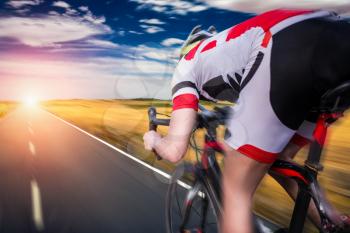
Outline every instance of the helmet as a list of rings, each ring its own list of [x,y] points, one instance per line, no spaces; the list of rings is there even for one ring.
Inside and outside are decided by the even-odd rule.
[[[202,31],[201,25],[196,25],[192,30],[181,49],[180,54],[180,59],[185,55],[193,48],[197,45],[203,40],[211,37],[217,33],[216,29],[214,26],[210,26],[207,31],[203,30]]]

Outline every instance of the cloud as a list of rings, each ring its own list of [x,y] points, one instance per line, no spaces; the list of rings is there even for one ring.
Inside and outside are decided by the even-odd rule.
[[[49,15],[53,15],[57,16],[61,14],[55,11],[49,11],[48,13]]]
[[[106,22],[106,18],[103,16],[96,16],[91,12],[87,6],[82,6],[78,7],[79,10],[85,14],[81,16],[81,18],[94,24],[102,24]],[[79,12],[75,9],[74,9],[67,3],[63,1],[55,1],[53,4],[53,6],[63,8],[67,11],[63,14],[65,15],[72,16],[78,16],[79,14]]]
[[[106,18],[103,16],[98,17],[93,15],[91,11],[88,11],[83,17],[85,20],[95,24],[102,24],[106,22]]]
[[[120,30],[116,33],[120,36],[125,36],[125,32],[126,34],[125,30]]]
[[[43,17],[35,17],[31,18],[27,17],[12,17],[2,18],[0,21],[0,37],[8,37],[16,39],[23,44],[35,47],[52,46],[57,46],[57,44],[69,41],[78,40],[97,35],[112,33],[112,28],[102,24],[94,24],[84,21],[79,18],[75,18],[67,16],[57,15],[50,15]]]
[[[166,7],[158,6],[152,6],[152,10],[160,13],[166,12],[167,8]]]
[[[75,16],[73,15],[78,15],[78,14],[77,10],[70,8],[66,8],[66,10],[65,14],[68,15]]]
[[[208,9],[208,6],[202,5],[197,5],[193,7],[189,10],[192,12],[198,12],[203,11]]]
[[[140,27],[145,29],[145,33],[146,32],[150,34],[154,34],[159,32],[166,31],[162,28],[157,26],[144,25],[140,25]]]
[[[15,12],[22,15],[27,13],[30,12],[31,9],[29,8],[18,8],[20,9],[16,9]]]
[[[168,38],[164,40],[160,43],[164,46],[169,47],[176,45],[182,45],[184,42],[184,40],[177,38]]]
[[[132,34],[141,35],[145,33],[135,31],[133,30],[129,30],[131,31],[127,31]]]
[[[53,6],[62,8],[69,9],[70,7],[71,6],[67,3],[63,1],[55,1],[53,4]]]
[[[168,64],[175,67],[176,64],[178,60],[179,54],[179,49],[177,48],[169,48],[159,47],[159,45],[155,45],[151,44],[152,45],[147,45],[143,44],[131,49],[130,51],[133,55],[132,59],[141,60],[146,60],[148,59],[157,60],[160,62]]]
[[[209,5],[213,7],[221,8],[227,10],[240,11],[258,13],[269,10],[279,8],[291,8],[314,9],[326,9],[335,10],[341,13],[350,11],[350,4],[349,0],[316,0],[312,1],[300,0],[297,1],[293,0],[277,0],[271,1],[249,0],[201,0]]]
[[[44,1],[42,0],[11,0],[6,3],[6,4],[11,7],[14,8],[20,8],[26,6],[33,6],[41,4]]]
[[[199,3],[198,1],[194,2],[192,2],[185,0],[178,0],[174,1],[168,0],[129,0],[131,1],[139,4],[141,5],[137,8],[140,9],[150,9],[157,12],[161,12],[173,14],[185,15],[190,12],[198,12],[203,11],[208,9],[209,7],[207,4],[203,3]]]
[[[86,41],[88,43],[94,46],[94,47],[107,48],[115,48],[119,47],[119,45],[110,41],[104,40],[94,39],[90,39]]]
[[[142,23],[157,25],[162,25],[166,24],[165,22],[158,20],[160,19],[153,18],[151,19],[140,19],[139,22]]]
[[[80,6],[78,9],[84,12],[88,12],[89,10],[88,6]]]
[[[63,15],[75,16],[79,15],[78,11],[72,8],[67,2],[61,1],[55,1],[52,5],[52,6],[61,8],[65,9],[65,13]]]

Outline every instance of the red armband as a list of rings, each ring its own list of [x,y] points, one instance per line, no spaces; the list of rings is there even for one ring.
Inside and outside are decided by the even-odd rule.
[[[198,105],[199,101],[196,95],[190,94],[183,94],[178,96],[173,99],[173,111],[180,109],[187,108],[191,108],[195,110],[196,111],[198,111]]]

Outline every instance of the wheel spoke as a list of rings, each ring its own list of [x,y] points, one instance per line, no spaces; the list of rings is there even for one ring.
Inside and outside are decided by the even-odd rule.
[[[183,218],[181,205],[180,204],[178,194],[178,185],[176,184],[175,196],[179,212],[181,219]]]
[[[188,190],[184,189],[175,182],[170,185],[176,185],[169,188],[170,193],[168,195],[167,203],[169,208],[173,208],[170,212],[170,217],[167,218],[167,229],[169,229],[168,233],[191,232],[198,232],[194,229],[201,229],[205,230],[209,232],[217,232],[217,226],[215,209],[209,198],[208,199],[210,191],[206,189],[207,188],[200,183],[193,184],[193,189]],[[191,205],[186,205],[185,201],[191,201]],[[205,196],[199,196],[198,193],[203,193]],[[184,227],[181,232],[180,227]],[[192,191],[192,194],[187,192]],[[181,177],[178,178],[180,181]]]

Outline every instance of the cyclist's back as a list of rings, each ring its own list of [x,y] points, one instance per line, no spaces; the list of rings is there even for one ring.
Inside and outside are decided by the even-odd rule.
[[[260,162],[271,163],[291,139],[296,143],[303,144],[312,138],[314,124],[305,120],[310,108],[318,104],[319,98],[328,89],[338,85],[343,81],[349,78],[350,73],[347,64],[347,57],[350,52],[350,25],[332,13],[324,11],[303,11],[275,10],[263,14],[237,25],[201,42],[194,48],[180,61],[173,78],[172,87],[174,110],[188,107],[196,109],[196,98],[203,98],[215,101],[218,100],[237,101],[232,119],[228,124],[229,135],[226,139],[227,144],[242,153]]]
[[[173,102],[173,111],[168,135],[163,138],[155,132],[148,132],[144,137],[146,149],[155,149],[162,157],[175,162],[184,156],[195,121],[199,98],[203,97],[210,100],[221,100],[236,101],[231,118],[226,122],[227,132],[225,151],[226,155],[222,179],[223,203],[222,232],[252,232],[251,210],[253,194],[261,180],[278,156],[289,158],[293,157],[301,147],[309,142],[315,127],[315,123],[306,120],[311,108],[318,105],[321,97],[326,91],[350,79],[350,67],[347,63],[350,52],[350,25],[331,12],[322,11],[275,10],[259,15],[199,43],[181,59],[174,75],[172,84]],[[293,196],[297,191],[295,184],[285,183],[285,188]],[[313,219],[316,224],[318,219]]]

